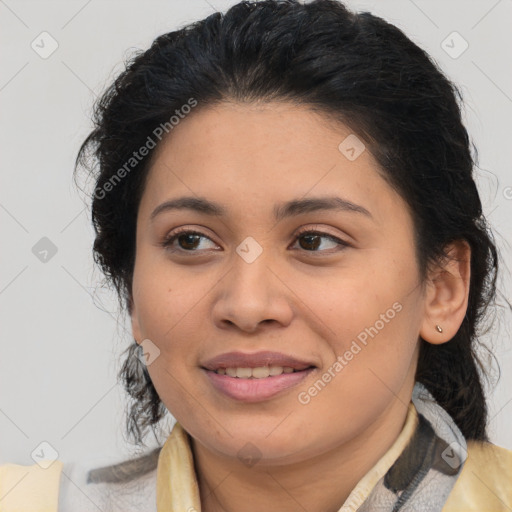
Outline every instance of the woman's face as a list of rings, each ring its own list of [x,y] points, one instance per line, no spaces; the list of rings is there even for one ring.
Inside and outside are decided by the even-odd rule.
[[[415,255],[412,218],[404,201],[379,174],[376,161],[345,125],[331,123],[319,113],[287,103],[257,105],[225,103],[193,112],[173,128],[156,153],[138,213],[132,323],[135,338],[149,354],[148,369],[160,397],[173,416],[204,447],[222,457],[258,457],[260,465],[297,462],[364,438],[389,424],[391,418],[404,417],[414,384],[419,330],[426,310]],[[223,211],[214,215],[205,207],[171,208],[162,204],[185,197],[216,204]],[[269,357],[250,357],[263,351],[278,353],[299,362]],[[250,356],[246,361],[222,356],[233,352]],[[178,229],[201,234],[184,234],[164,244]],[[316,208],[319,199],[329,200],[331,208]]]

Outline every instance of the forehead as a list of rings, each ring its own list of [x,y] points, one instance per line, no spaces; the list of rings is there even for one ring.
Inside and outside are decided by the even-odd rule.
[[[352,133],[351,129],[340,122],[333,122],[332,118],[305,106],[284,102],[252,103],[241,103],[223,102],[218,104],[201,107],[183,118],[172,130],[157,150],[156,160],[163,156],[167,159],[172,158],[185,158],[189,161],[213,157],[229,160],[230,156],[246,159],[256,155],[261,160],[269,155],[281,162],[287,160],[296,160],[299,155],[318,159],[320,151],[327,156],[339,156],[338,144]]]
[[[383,178],[378,163],[350,128],[306,107],[288,103],[273,102],[260,104],[221,103],[194,111],[179,122],[157,148],[149,172],[144,200],[153,204],[182,195],[221,198],[222,202],[249,208],[249,197],[260,205],[270,202],[277,203],[294,198],[313,196],[339,195],[355,203],[371,203],[371,209],[387,208],[398,196]],[[349,153],[345,151],[353,147],[356,153]]]

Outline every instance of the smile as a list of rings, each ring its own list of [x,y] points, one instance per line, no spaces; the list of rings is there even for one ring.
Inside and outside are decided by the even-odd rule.
[[[270,399],[283,392],[296,386],[309,376],[317,368],[311,367],[301,370],[295,370],[289,367],[270,366],[272,367],[244,368],[245,367],[234,368],[221,368],[215,371],[203,369],[211,385],[223,395],[238,401],[247,402],[258,402]]]

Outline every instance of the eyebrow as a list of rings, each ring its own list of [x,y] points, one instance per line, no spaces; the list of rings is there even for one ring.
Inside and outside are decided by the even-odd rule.
[[[372,218],[371,213],[364,207],[336,196],[321,197],[302,199],[297,199],[278,204],[274,208],[274,217],[276,221],[280,221],[286,218],[312,212],[321,211],[341,211],[358,213],[366,216]],[[203,214],[211,216],[220,217],[226,216],[227,212],[226,208],[220,204],[200,197],[186,196],[166,201],[155,208],[149,217],[151,221],[159,214],[166,211],[187,209]]]

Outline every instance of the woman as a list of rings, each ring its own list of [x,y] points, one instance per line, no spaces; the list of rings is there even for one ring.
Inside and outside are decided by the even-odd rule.
[[[495,293],[497,255],[473,178],[468,134],[461,121],[458,90],[422,51],[396,27],[369,13],[353,14],[337,1],[319,0],[307,4],[272,0],[234,5],[225,15],[218,14],[156,39],[149,50],[136,57],[98,102],[95,128],[82,146],[77,163],[89,166],[96,182],[92,202],[95,258],[115,287],[131,319],[134,342],[128,349],[121,376],[133,402],[127,428],[137,443],[169,412],[178,421],[162,447],[139,459],[90,471],[56,462],[45,470],[36,467],[24,495],[7,497],[0,510],[13,510],[32,493],[31,510],[286,511],[495,511],[512,509],[512,452],[491,444],[486,431],[487,410],[476,352],[477,329]],[[9,465],[3,468],[4,483],[11,482],[26,467]]]

